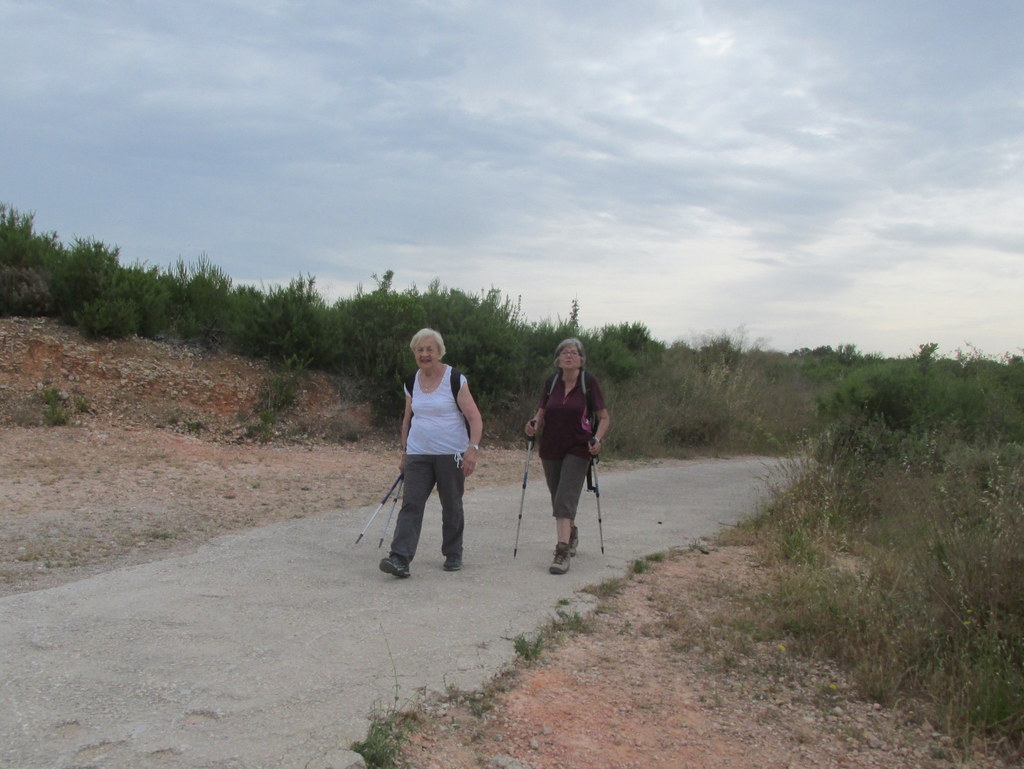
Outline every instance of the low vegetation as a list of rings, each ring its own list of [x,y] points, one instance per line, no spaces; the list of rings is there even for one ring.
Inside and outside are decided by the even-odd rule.
[[[728,536],[758,546],[781,577],[762,617],[804,653],[836,659],[853,671],[864,695],[885,703],[911,698],[935,722],[968,747],[978,739],[1019,751],[1024,747],[1024,445],[1024,367],[1018,359],[996,362],[973,355],[938,361],[934,345],[925,345],[914,359],[875,362],[856,369],[818,398],[828,422],[806,449],[793,457],[765,512]]]
[[[0,316],[54,316],[94,337],[141,335],[224,349],[280,363],[281,377],[268,384],[263,420],[268,430],[306,370],[341,372],[358,381],[381,422],[396,418],[394,394],[411,363],[406,342],[417,329],[430,325],[444,332],[451,361],[469,374],[492,441],[518,441],[559,339],[581,337],[613,413],[619,415],[606,449],[624,456],[675,456],[761,453],[790,458],[765,511],[727,537],[756,546],[778,575],[777,588],[756,613],[765,630],[791,637],[790,648],[840,661],[854,672],[864,695],[883,702],[910,699],[966,746],[979,739],[1019,751],[1024,747],[1024,359],[1018,354],[992,358],[972,349],[942,358],[935,343],[923,344],[915,356],[894,359],[862,354],[852,345],[774,353],[729,333],[684,342],[660,343],[640,322],[585,329],[574,301],[565,320],[530,322],[496,288],[475,296],[434,282],[424,289],[393,290],[391,271],[375,277],[375,288],[329,304],[317,293],[313,277],[299,277],[284,287],[237,286],[205,257],[191,266],[180,261],[168,269],[120,264],[118,251],[92,239],[62,244],[54,233],[36,233],[32,217],[0,205]],[[43,394],[47,425],[65,423],[70,405],[51,390]],[[521,637],[515,649],[526,660],[543,655],[543,642]],[[581,629],[583,618],[560,616],[561,629]],[[374,727],[389,730],[398,722],[388,713]],[[391,732],[370,736],[390,751]],[[631,565],[634,575],[649,568],[645,559]]]
[[[362,756],[368,769],[390,769],[396,766],[401,754],[404,741],[414,725],[413,720],[396,708],[389,708],[372,713],[366,738],[351,745],[351,749]]]

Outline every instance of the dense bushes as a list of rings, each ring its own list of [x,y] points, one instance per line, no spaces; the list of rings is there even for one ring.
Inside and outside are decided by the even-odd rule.
[[[180,339],[197,341],[207,348],[217,347],[225,341],[227,328],[232,317],[232,281],[225,273],[210,262],[204,253],[195,264],[190,265],[179,259],[174,268],[162,278],[168,292],[169,313],[168,317],[170,334]]]
[[[204,255],[192,266],[180,260],[168,269],[121,264],[119,250],[90,239],[63,246],[54,234],[34,233],[33,218],[0,206],[0,311],[4,314],[51,314],[93,336],[120,337],[132,335],[179,340],[273,360],[292,373],[311,368],[344,374],[359,385],[382,423],[392,423],[402,409],[401,380],[413,365],[407,342],[420,327],[433,326],[445,334],[449,362],[465,371],[485,415],[489,439],[519,440],[523,423],[534,408],[544,376],[553,369],[553,352],[560,339],[578,335],[587,350],[587,366],[601,379],[615,424],[607,448],[630,454],[784,452],[817,429],[822,418],[835,422],[872,416],[894,429],[943,419],[974,425],[980,434],[1021,438],[1021,368],[978,358],[953,362],[934,360],[934,348],[914,360],[893,362],[861,355],[852,345],[803,351],[788,356],[751,347],[726,334],[668,346],[652,337],[643,323],[624,323],[593,330],[579,326],[580,305],[573,300],[568,320],[527,322],[515,303],[495,289],[471,294],[433,282],[424,290],[395,291],[391,270],[375,278],[376,287],[328,305],[317,291],[313,276],[296,278],[284,287],[237,286]],[[823,397],[819,413],[814,398],[837,380],[842,385]],[[988,387],[981,398],[977,382]]]
[[[612,403],[630,404],[629,410],[613,416],[617,449],[631,454],[694,454],[711,452],[780,454],[809,436],[819,421],[814,408],[815,391],[792,360],[783,354],[745,348],[742,341],[720,335],[691,346],[678,341],[666,349],[649,351],[638,368],[644,374],[617,381],[611,376],[604,386]]]
[[[323,299],[315,288],[315,280],[311,277],[294,279],[285,287],[273,287],[264,292],[251,287],[241,287],[233,296],[234,309],[229,320],[229,337],[235,350],[242,354],[266,359],[280,363],[291,362],[301,368],[333,369],[338,359],[342,342],[338,327]]]
[[[373,407],[378,419],[388,419],[399,415],[404,404],[400,396],[403,373],[414,368],[408,344],[414,333],[425,325],[427,320],[425,311],[412,294],[397,294],[391,287],[392,274],[389,270],[378,282],[377,288],[368,294],[359,289],[353,298],[336,302],[335,309],[339,316],[342,349],[341,366],[364,381],[364,394]],[[453,362],[462,362],[457,353],[448,357]]]
[[[612,327],[590,334],[579,331],[575,323],[526,323],[517,305],[494,289],[474,295],[433,282],[424,292],[414,288],[400,293],[392,288],[393,272],[384,272],[371,292],[362,290],[329,306],[318,292],[312,275],[295,279],[286,286],[236,286],[203,255],[194,266],[180,260],[166,271],[141,265],[121,265],[119,251],[93,239],[81,239],[66,247],[52,234],[35,234],[33,218],[4,207],[0,212],[0,311],[5,315],[52,315],[94,337],[118,338],[132,335],[179,340],[271,360],[292,374],[309,368],[342,373],[358,384],[380,420],[391,422],[402,412],[401,381],[414,364],[407,343],[415,331],[429,325],[443,332],[449,352],[448,360],[471,377],[473,391],[497,438],[519,430],[526,402],[532,407],[538,385],[552,365],[553,347],[564,337],[577,333],[586,340],[599,374],[621,383],[635,377],[662,349],[641,323]]]
[[[951,359],[936,359],[934,345],[923,345],[918,356],[903,360],[870,360],[854,366],[819,400],[827,425],[803,459],[793,461],[768,510],[750,526],[756,539],[779,565],[782,577],[776,599],[775,627],[808,651],[846,662],[867,695],[885,702],[910,694],[929,703],[932,718],[971,744],[976,737],[989,737],[1024,749],[1024,447],[1024,412],[1021,407],[1023,363],[1018,357],[998,362],[962,353]]]
[[[522,341],[530,332],[530,326],[521,319],[519,306],[494,289],[477,296],[442,286],[435,280],[425,292],[413,294],[424,311],[427,326],[438,329],[445,337],[446,347],[458,356],[458,365],[473,381],[471,387],[477,401],[485,413],[506,410],[518,397],[526,361],[527,348]]]
[[[560,339],[577,334],[586,342],[592,369],[611,384],[626,385],[659,360],[664,347],[639,323],[609,326],[593,333],[581,330],[576,323],[577,304],[572,322],[527,324],[518,305],[494,289],[474,295],[433,282],[424,290],[394,291],[391,270],[376,279],[376,287],[328,305],[317,291],[313,276],[296,278],[286,286],[237,286],[204,255],[193,266],[180,260],[169,269],[121,264],[119,251],[95,240],[81,239],[66,247],[53,234],[35,234],[33,218],[3,207],[0,222],[0,313],[53,315],[93,337],[117,338],[135,335],[189,342],[274,361],[292,376],[309,368],[345,374],[357,384],[382,423],[393,423],[402,410],[401,381],[414,366],[407,342],[422,326],[436,327],[446,338],[448,361],[465,372],[488,422],[490,439],[517,437],[527,412],[533,409],[539,384],[552,368],[553,351]]]
[[[34,230],[34,221],[31,215],[21,214],[0,203],[0,315],[47,315],[52,311],[53,303],[50,293],[50,266],[55,262],[61,247],[55,234],[37,234]]]
[[[878,421],[893,431],[915,433],[946,425],[953,426],[965,440],[1024,440],[1024,411],[1020,385],[1024,365],[1019,361],[1002,364],[976,356],[941,360],[935,358],[936,344],[923,345],[919,354],[911,359],[879,360],[853,370],[830,392],[821,398],[822,411],[833,421],[852,421],[858,423]]]

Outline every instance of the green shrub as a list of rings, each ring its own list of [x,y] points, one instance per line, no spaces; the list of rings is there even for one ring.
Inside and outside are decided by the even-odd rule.
[[[213,265],[204,253],[194,265],[187,265],[180,259],[174,268],[164,278],[169,294],[170,330],[181,339],[197,341],[209,348],[216,348],[224,341],[229,324],[232,292],[232,280],[219,268]]]
[[[519,634],[515,638],[513,642],[515,653],[520,657],[526,661],[535,661],[541,656],[544,646],[544,639],[543,634],[538,634],[532,641],[523,634]]]
[[[65,404],[65,399],[62,393],[56,388],[49,388],[43,391],[43,397],[45,405],[44,419],[46,424],[50,426],[61,426],[69,423],[69,414]]]
[[[736,452],[783,453],[811,434],[819,421],[815,408],[816,389],[801,375],[798,363],[779,353],[750,350],[738,358],[726,352],[733,349],[721,341],[714,347],[715,353],[702,352],[679,341],[657,355],[643,369],[643,374],[621,383],[601,381],[612,410],[613,427],[608,446],[628,454],[688,455],[694,453]],[[628,415],[616,419],[615,404],[628,404]]]
[[[88,303],[101,299],[109,288],[119,267],[117,249],[111,249],[98,241],[79,239],[62,257],[56,260],[52,268],[51,291],[54,305],[62,321],[70,325],[76,325],[78,315]],[[117,311],[92,308],[92,314],[112,316],[122,315],[129,311],[124,309]],[[122,299],[115,299],[113,303],[118,304]]]
[[[577,611],[567,611],[563,609],[556,609],[556,617],[552,622],[550,630],[556,633],[585,633],[590,632],[592,625],[592,621],[586,616]]]
[[[435,280],[424,293],[412,293],[422,308],[426,326],[436,329],[444,336],[447,350],[446,361],[462,370],[471,381],[471,389],[478,404],[484,412],[501,411],[515,405],[525,357],[524,339],[526,327],[520,316],[520,307],[494,289],[474,296],[456,289],[444,288]]]
[[[46,273],[39,268],[16,267],[0,264],[0,316],[31,316],[48,315],[51,311],[52,303],[46,279]]]
[[[699,369],[707,373],[718,371],[730,371],[736,369],[743,359],[746,347],[743,337],[737,338],[725,333],[718,333],[704,338],[700,340],[696,349],[695,362]]]
[[[779,564],[782,577],[772,602],[776,630],[790,636],[806,651],[839,660],[854,672],[864,693],[883,702],[909,695],[927,702],[933,719],[960,734],[976,734],[1024,746],[1024,539],[1024,448],[1019,444],[977,444],[965,441],[955,429],[923,431],[919,436],[893,430],[876,421],[830,441],[819,461],[794,461],[764,513],[746,527],[756,532],[769,561]]]
[[[334,308],[344,345],[340,347],[340,365],[342,369],[360,377],[366,384],[365,395],[371,406],[377,419],[382,423],[390,422],[400,416],[405,405],[401,394],[404,375],[416,367],[409,346],[413,334],[426,325],[426,314],[415,296],[409,293],[398,294],[391,289],[392,272],[388,270],[379,281],[377,289],[365,294],[360,287],[353,298],[338,301]]]
[[[76,323],[86,335],[95,338],[121,338],[133,335],[155,338],[166,327],[168,310],[167,290],[156,269],[147,269],[137,265],[129,268],[116,268],[98,295],[85,301],[75,316]]]
[[[852,371],[819,399],[821,412],[831,420],[856,426],[877,423],[894,432],[918,434],[944,427],[952,427],[964,440],[1024,440],[1024,410],[1016,386],[1024,377],[1009,366],[976,359],[938,360],[934,357],[935,344],[921,345],[921,351],[916,358],[876,361]]]
[[[410,731],[410,725],[407,719],[398,711],[393,708],[381,711],[375,711],[371,716],[367,737],[363,740],[352,743],[349,748],[363,757],[369,769],[395,769],[401,756],[403,745]]]
[[[834,349],[830,346],[821,346],[812,350],[805,348],[793,352],[788,356],[798,364],[802,374],[812,382],[830,385],[840,380],[852,370],[867,363],[882,359],[881,356],[863,354],[852,344],[844,344]]]
[[[244,287],[236,291],[233,297],[233,309],[230,333],[233,346],[241,354],[282,362],[294,359],[302,361],[302,366],[330,370],[338,358],[342,340],[330,320],[330,313],[323,299],[315,289],[315,280],[311,277],[293,279],[287,287],[275,287],[265,294],[252,287]]]
[[[29,214],[23,214],[0,203],[0,316],[32,316],[50,314],[53,305],[49,284],[50,266],[62,249],[55,234],[37,234],[34,230],[34,217]]]
[[[85,335],[92,338],[121,338],[131,335],[139,326],[138,306],[127,297],[100,297],[92,300],[87,300],[75,316],[77,324]]]
[[[640,323],[609,325],[602,328],[588,349],[588,367],[601,372],[609,381],[623,382],[638,376],[644,371],[661,360],[666,346],[652,338],[646,326]]]
[[[644,574],[650,570],[650,565],[646,559],[640,558],[634,560],[630,566],[630,573],[634,575]]]

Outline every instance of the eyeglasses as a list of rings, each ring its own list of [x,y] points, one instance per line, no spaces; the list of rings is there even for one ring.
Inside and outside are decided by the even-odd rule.
[[[578,350],[569,348],[561,350],[559,354],[561,356],[579,356]]]

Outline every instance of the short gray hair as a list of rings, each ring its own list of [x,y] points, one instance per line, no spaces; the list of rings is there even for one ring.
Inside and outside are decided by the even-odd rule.
[[[436,340],[441,359],[443,358],[446,352],[445,344],[442,335],[436,330],[429,328],[424,328],[415,333],[410,343],[410,349],[415,353],[416,346],[422,342],[426,337],[432,337]]]
[[[582,343],[578,338],[572,337],[563,340],[557,345],[555,353],[555,364],[556,368],[560,368],[559,364],[559,357],[563,349],[570,347],[575,347],[581,358],[581,366],[585,363],[586,357]]]

